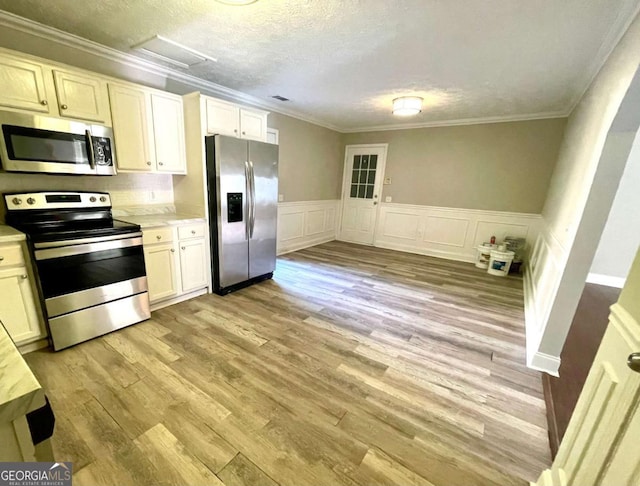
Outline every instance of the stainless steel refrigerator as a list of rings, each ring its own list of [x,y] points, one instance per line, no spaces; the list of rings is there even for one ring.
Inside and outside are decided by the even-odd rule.
[[[278,145],[218,135],[205,137],[207,176],[210,222],[210,236],[212,255],[212,270],[214,291],[221,295],[264,279],[271,278],[275,269],[278,184]]]

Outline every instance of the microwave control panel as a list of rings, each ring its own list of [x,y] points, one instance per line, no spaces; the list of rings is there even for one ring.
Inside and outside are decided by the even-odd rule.
[[[105,137],[96,137],[92,137],[94,149],[95,164],[99,166],[113,166],[113,160],[110,139]]]

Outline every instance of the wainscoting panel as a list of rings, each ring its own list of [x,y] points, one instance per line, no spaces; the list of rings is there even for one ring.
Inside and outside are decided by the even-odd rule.
[[[461,209],[386,203],[380,204],[379,217],[374,243],[375,246],[463,261],[471,262],[475,260],[476,246],[495,236],[500,241],[506,236],[517,236],[526,238],[531,247],[538,237],[541,216],[533,214]]]
[[[278,224],[277,253],[282,254],[298,250],[336,239],[337,217],[340,205],[340,200],[285,202],[278,204]]]

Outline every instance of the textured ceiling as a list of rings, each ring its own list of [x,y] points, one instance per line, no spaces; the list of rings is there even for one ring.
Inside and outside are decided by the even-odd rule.
[[[131,46],[158,34],[217,58],[218,62],[195,66],[185,72],[265,100],[276,94],[292,99],[282,107],[346,130],[401,124],[444,123],[463,120],[523,118],[567,113],[583,92],[638,8],[639,0],[261,0],[247,7],[227,6],[212,0],[0,0],[1,9],[128,53]],[[390,112],[392,98],[407,94],[425,97],[423,113],[408,119],[394,118]]]

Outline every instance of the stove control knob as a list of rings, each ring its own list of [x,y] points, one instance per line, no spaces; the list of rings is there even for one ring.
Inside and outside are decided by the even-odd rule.
[[[14,197],[12,200],[12,201],[14,205],[18,205],[22,204],[22,200],[20,198]]]
[[[36,203],[36,200],[33,198],[31,197],[27,199],[27,203],[30,205],[32,205]]]
[[[97,197],[91,196],[90,198],[90,202],[96,202],[97,199],[95,198]]]
[[[107,199],[105,196],[101,196],[100,199],[100,201],[104,203],[105,201],[106,203]]]

